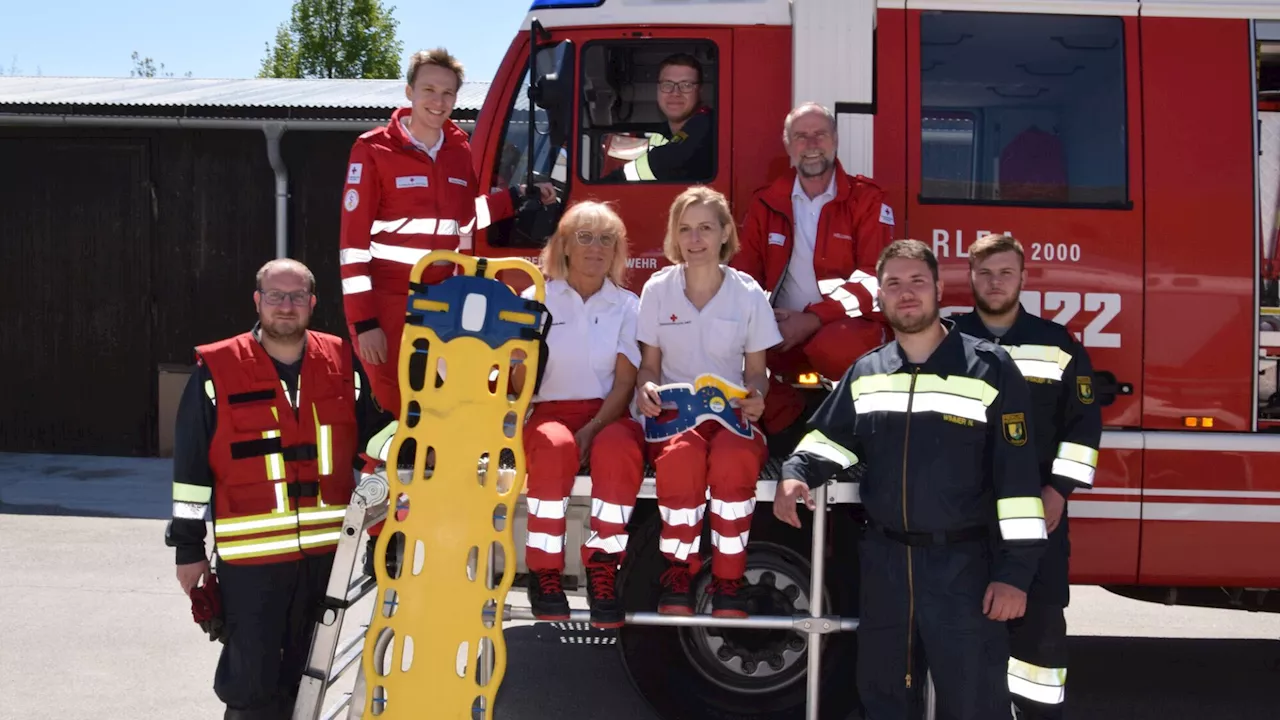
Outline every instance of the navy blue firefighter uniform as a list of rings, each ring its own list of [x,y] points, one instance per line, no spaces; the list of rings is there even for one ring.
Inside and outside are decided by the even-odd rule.
[[[1000,344],[1011,355],[1028,383],[1032,400],[1032,416],[1042,487],[1051,486],[1066,500],[1075,488],[1092,489],[1101,435],[1101,411],[1094,394],[1092,365],[1086,350],[1063,325],[1029,314],[1020,306],[1014,323],[999,334],[986,326],[976,311],[954,319],[961,332]],[[1026,615],[1009,623],[1011,655],[1007,677],[1014,702],[1025,719],[1062,719],[1067,669],[1065,608],[1069,602],[1069,544],[1068,515],[1065,507],[1059,524],[1054,528],[1029,592]]]
[[[933,674],[940,716],[953,720],[1006,720],[1011,712],[1005,675],[1009,655],[1005,623],[987,618],[982,609],[988,584],[996,581],[1027,591],[1047,538],[1031,434],[1029,389],[1008,354],[994,344],[959,333],[950,321],[942,320],[948,334],[925,362],[913,365],[895,340],[860,357],[808,422],[808,432],[785,463],[782,475],[816,488],[841,469],[866,464],[859,492],[869,521],[859,548],[861,568],[859,651],[858,688],[869,720],[900,720],[913,716],[926,662]]]

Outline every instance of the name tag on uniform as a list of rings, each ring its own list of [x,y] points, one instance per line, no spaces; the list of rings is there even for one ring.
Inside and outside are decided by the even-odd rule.
[[[781,246],[785,244],[785,235],[778,233],[770,233],[768,237],[768,244]]]
[[[427,176],[416,175],[418,176],[400,176],[396,178],[396,188],[428,187],[428,180]]]
[[[467,181],[459,178],[449,177],[447,182],[465,187],[467,186]]]

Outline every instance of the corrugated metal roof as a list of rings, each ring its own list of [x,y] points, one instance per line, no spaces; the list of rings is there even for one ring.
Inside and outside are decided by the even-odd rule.
[[[101,105],[162,107],[183,106],[302,108],[391,108],[405,105],[404,80],[295,79],[121,78],[0,76],[0,105]],[[481,110],[490,82],[464,82],[455,107],[459,111],[474,113]]]

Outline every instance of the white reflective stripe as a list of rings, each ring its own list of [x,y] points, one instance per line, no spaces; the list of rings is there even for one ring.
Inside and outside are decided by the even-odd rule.
[[[918,392],[911,401],[912,413],[934,412],[953,415],[982,423],[986,423],[986,408],[980,400],[943,393],[929,392]],[[858,414],[865,414],[880,411],[906,413],[910,393],[894,391],[880,391],[860,395],[855,401],[855,409]]]
[[[354,294],[362,292],[369,292],[372,288],[371,277],[367,275],[343,278],[342,283],[343,294]]]
[[[367,249],[349,248],[345,248],[340,250],[340,264],[345,265],[369,262],[372,258],[371,252]]]
[[[1075,480],[1087,486],[1092,486],[1094,481],[1095,469],[1087,465],[1070,460],[1061,458],[1056,458],[1052,465],[1052,473]]]
[[[828,297],[839,302],[848,317],[859,317],[862,315],[859,298],[841,286],[829,292]]]
[[[298,511],[301,523],[315,523],[342,519],[345,514],[345,508],[326,509],[302,508]]]
[[[333,542],[334,543],[338,542],[341,537],[341,532],[335,529],[334,531],[301,536],[300,541],[303,547]]]
[[[292,514],[275,517],[243,521],[215,521],[215,536],[229,535],[297,527],[298,523],[298,517]]]
[[[629,520],[633,511],[633,506],[625,506],[606,502],[597,498],[592,498],[592,504],[591,517],[598,519],[603,522],[613,524],[625,525]]]
[[[858,463],[858,457],[839,444],[829,439],[820,431],[811,429],[802,439],[795,449],[796,452],[808,452],[836,463],[843,469],[847,469]]]
[[[1010,692],[1043,704],[1060,704],[1065,700],[1066,668],[1047,668],[1034,665],[1011,657],[1008,663],[1008,677]]]
[[[173,505],[172,517],[178,519],[204,520],[206,516],[208,508],[208,504],[202,503],[175,501]]]
[[[720,550],[722,554],[730,555],[744,553],[748,541],[749,531],[745,531],[737,535],[723,535],[713,530],[711,536],[713,546]]]
[[[1047,528],[1043,518],[1013,518],[999,521],[1002,539],[1009,541],[1042,540],[1047,539]]]
[[[527,497],[528,509],[530,516],[551,520],[559,520],[565,518],[570,500],[567,496],[561,500],[542,500],[535,498]]]
[[[1098,455],[1098,451],[1088,446],[1064,441],[1059,444],[1057,453],[1057,457],[1085,464],[1091,467],[1096,467]]]
[[[710,502],[711,512],[716,515],[726,520],[733,520],[744,519],[750,517],[755,508],[756,502],[755,497],[745,501],[735,502],[727,502],[713,498]]]
[[[264,542],[248,542],[244,544],[220,544],[217,548],[217,554],[222,557],[229,558],[253,554],[263,554],[288,550],[296,550],[299,546],[297,537],[283,540],[275,540]]]
[[[699,523],[703,518],[705,511],[705,505],[701,505],[695,508],[679,509],[670,508],[663,506],[658,507],[664,524],[674,526],[684,525],[693,526]]]
[[[700,547],[700,542],[701,536],[697,536],[690,544],[674,538],[660,538],[660,552],[667,554],[671,554],[681,561],[687,560],[692,555],[697,553]]]
[[[485,229],[491,222],[491,215],[487,197],[477,197],[475,203],[475,229]]]
[[[625,551],[628,538],[628,534],[622,534],[605,537],[600,537],[597,532],[592,532],[588,540],[584,542],[584,547],[595,548],[603,551],[608,554],[618,554]]]
[[[289,511],[287,495],[285,488],[286,483],[282,482],[277,482],[275,485],[275,491],[277,503],[276,512],[287,512]]]
[[[1063,369],[1056,363],[1043,360],[1021,359],[1014,359],[1015,363],[1024,377],[1031,377],[1057,381],[1062,380]]]
[[[300,384],[301,377],[299,377],[299,386],[296,392],[291,397],[287,383],[282,378],[281,383],[284,396],[291,407],[296,408],[298,407],[297,402],[298,396],[300,393]]]
[[[204,382],[204,390],[212,405],[216,406],[216,394],[214,385],[211,379]]]
[[[531,532],[527,532],[526,547],[532,549],[537,549],[550,554],[559,554],[563,552],[564,542],[564,537],[545,533]]]
[[[375,220],[371,225],[370,231],[371,235],[384,232],[394,232],[409,220],[405,218],[386,221],[382,220]]]
[[[272,453],[265,456],[267,479],[275,481],[279,481],[285,479],[285,470],[284,461],[282,453]],[[280,430],[270,430],[262,433],[264,439],[271,439],[280,437]],[[278,502],[278,509],[281,509]]]
[[[473,235],[469,232],[463,232],[459,234],[459,241],[457,247],[457,252],[462,252],[470,250],[473,248]]]
[[[385,260],[410,265],[416,264],[419,260],[431,251],[431,249],[405,247],[380,243],[371,243],[370,247],[373,258]]]
[[[317,440],[319,445],[318,462],[319,467],[318,470],[321,475],[328,475],[332,473],[332,426],[328,425],[320,425],[318,429]]]

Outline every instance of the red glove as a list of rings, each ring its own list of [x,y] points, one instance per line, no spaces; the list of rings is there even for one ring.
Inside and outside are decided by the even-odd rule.
[[[225,641],[226,635],[226,630],[220,598],[220,593],[216,575],[211,575],[209,580],[206,584],[193,588],[190,594],[193,619],[210,637],[210,641]]]

